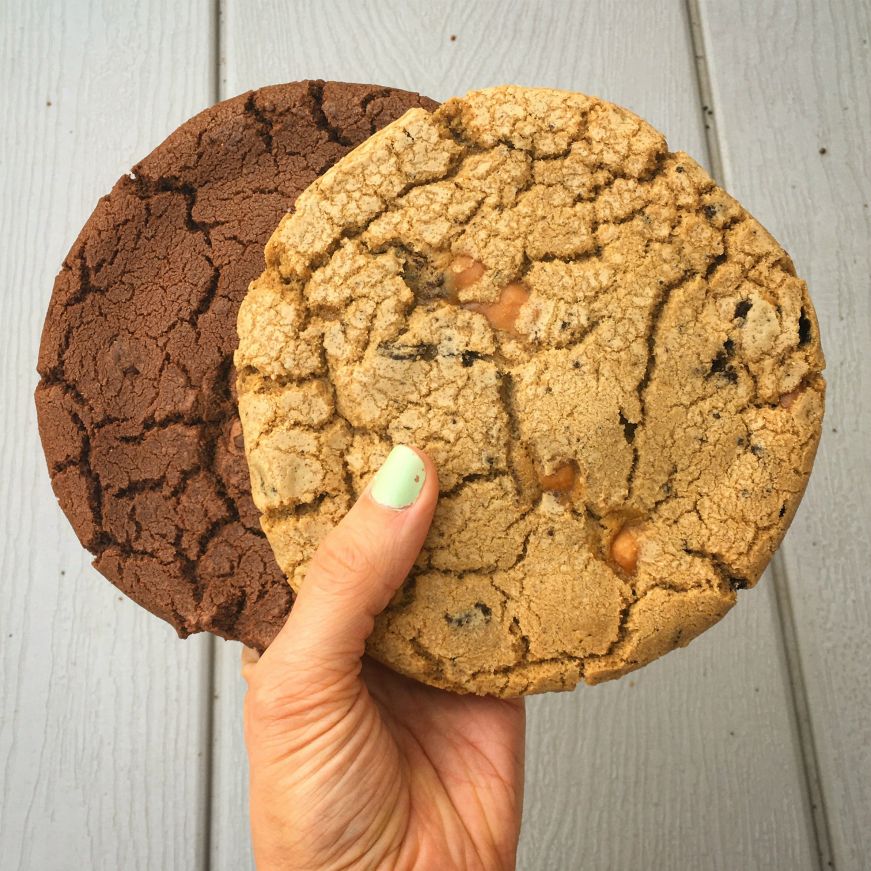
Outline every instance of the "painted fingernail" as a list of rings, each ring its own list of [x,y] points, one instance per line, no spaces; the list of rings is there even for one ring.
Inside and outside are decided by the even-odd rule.
[[[370,492],[371,497],[383,506],[395,509],[403,509],[413,504],[422,490],[425,480],[425,467],[423,462],[413,450],[404,445],[396,445],[374,477]]]

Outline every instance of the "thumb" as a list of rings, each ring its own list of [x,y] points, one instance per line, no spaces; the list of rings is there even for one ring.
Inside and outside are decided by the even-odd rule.
[[[430,459],[422,452],[403,445],[395,446],[369,485],[342,521],[323,539],[307,569],[295,603],[286,624],[258,662],[256,668],[280,668],[299,690],[301,681],[308,690],[324,689],[358,675],[365,644],[374,626],[375,618],[386,606],[409,573],[429,530],[438,494],[437,472]]]

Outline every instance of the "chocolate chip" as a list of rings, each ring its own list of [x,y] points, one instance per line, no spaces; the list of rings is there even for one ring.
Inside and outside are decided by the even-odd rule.
[[[457,615],[452,615],[448,613],[443,614],[447,624],[453,628],[461,628],[467,625],[472,618],[471,612],[467,611]]]
[[[738,379],[737,373],[732,366],[729,361],[734,351],[734,343],[731,339],[727,339],[723,345],[723,349],[715,356],[710,365],[709,372],[707,377],[718,375],[731,383],[737,383]]]
[[[436,267],[426,256],[408,249],[403,246],[398,246],[397,250],[403,258],[402,279],[413,291],[418,298],[424,301],[443,298],[447,292],[444,286],[444,271]]]
[[[422,360],[431,361],[435,359],[437,355],[437,349],[435,345],[425,343],[414,345],[400,345],[384,343],[378,346],[378,352],[384,356],[397,361],[420,361]],[[464,361],[463,365],[467,365]]]
[[[472,609],[453,615],[447,612],[443,615],[446,622],[451,628],[463,628],[474,622],[478,622],[483,617],[484,623],[489,622],[492,615],[492,610],[485,604],[481,602],[476,602]]]
[[[812,334],[812,326],[811,321],[807,316],[805,309],[801,307],[798,326],[799,346],[804,346],[811,340]]]
[[[745,318],[752,307],[752,302],[748,300],[741,300],[736,305],[734,317],[737,318]]]

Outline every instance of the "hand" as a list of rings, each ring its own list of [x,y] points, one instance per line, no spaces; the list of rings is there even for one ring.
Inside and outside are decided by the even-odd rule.
[[[248,686],[245,708],[246,742],[249,754],[251,823],[255,858],[260,871],[295,869],[513,869],[522,809],[525,722],[523,701],[455,695],[408,679],[362,656],[375,620],[411,569],[431,523],[438,492],[436,469],[426,455],[398,446],[344,520],[324,539],[308,568],[300,593],[284,628],[260,658],[242,667]]]

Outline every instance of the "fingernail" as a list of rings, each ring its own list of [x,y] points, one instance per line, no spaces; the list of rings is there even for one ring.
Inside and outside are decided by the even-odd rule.
[[[422,490],[425,480],[425,467],[423,462],[413,450],[404,445],[396,445],[374,477],[370,492],[371,497],[383,506],[395,509],[403,509],[413,504]]]

